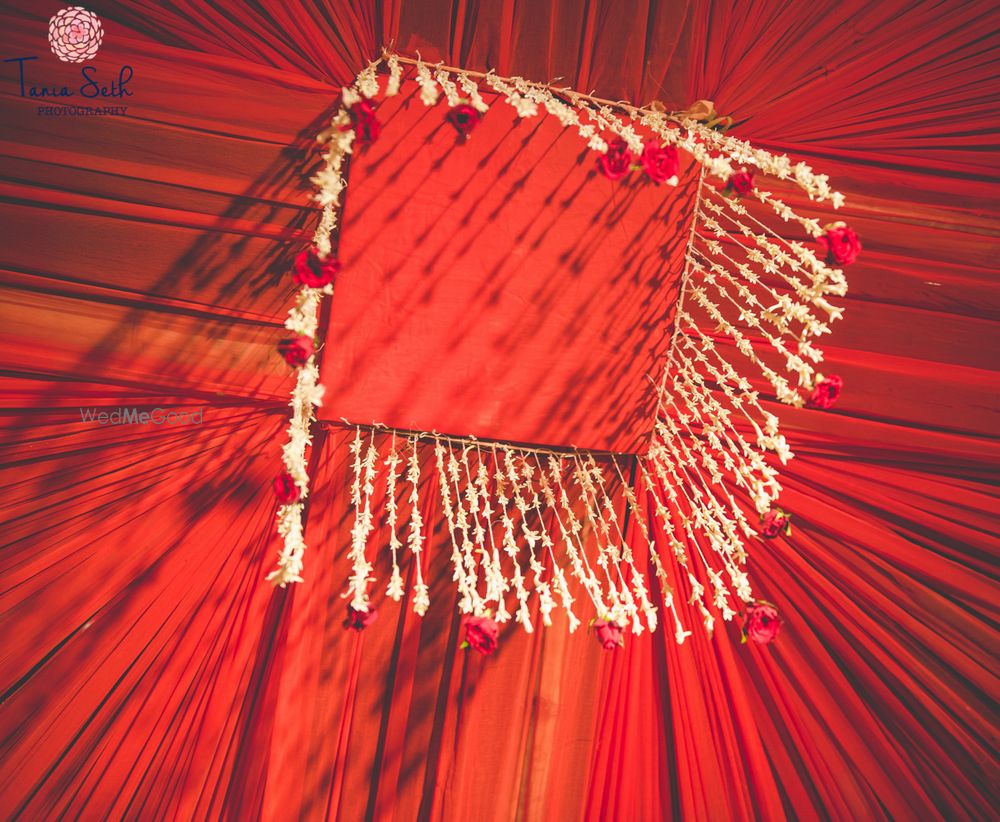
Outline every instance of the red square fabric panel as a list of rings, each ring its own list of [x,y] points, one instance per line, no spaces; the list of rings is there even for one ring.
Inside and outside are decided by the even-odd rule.
[[[486,95],[491,108],[465,141],[445,118],[447,107],[424,107],[411,83],[398,98],[389,98],[378,108],[383,131],[375,144],[351,158],[340,245],[344,269],[336,284],[321,371],[328,391],[321,417],[530,443],[635,452],[647,448],[654,411],[649,375],[660,374],[668,346],[697,185],[697,171],[685,164],[678,187],[655,184],[637,169],[624,181],[610,182],[594,165],[595,154],[552,116],[520,121],[512,108]]]

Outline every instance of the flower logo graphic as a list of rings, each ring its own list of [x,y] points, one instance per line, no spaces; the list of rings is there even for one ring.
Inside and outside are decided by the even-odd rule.
[[[79,6],[74,6],[60,10],[50,20],[48,34],[51,50],[62,61],[78,63],[93,59],[99,50],[103,36],[102,24],[96,15]]]

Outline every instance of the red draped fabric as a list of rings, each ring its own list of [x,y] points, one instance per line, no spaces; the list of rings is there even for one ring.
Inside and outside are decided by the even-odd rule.
[[[0,556],[0,808],[4,818],[475,819],[988,819],[997,805],[997,426],[996,135],[997,14],[990,2],[547,2],[420,0],[260,4],[92,2],[106,28],[95,67],[108,78],[124,63],[135,69],[126,117],[45,117],[20,93],[16,63],[1,64],[3,242],[0,246],[3,549]],[[845,318],[826,341],[827,371],[844,376],[846,391],[833,411],[781,410],[795,458],[782,472],[783,506],[794,513],[794,534],[750,547],[754,593],[779,605],[787,624],[773,646],[740,646],[735,624],[675,646],[670,630],[634,638],[610,655],[582,632],[504,630],[498,654],[486,659],[463,652],[440,514],[429,494],[422,514],[431,529],[425,558],[433,605],[423,620],[389,602],[363,635],[342,627],[350,525],[345,434],[331,419],[315,436],[305,584],[278,591],[262,582],[277,552],[269,481],[277,464],[292,379],[273,351],[293,292],[287,262],[316,219],[305,174],[316,162],[311,143],[344,83],[387,43],[405,54],[565,84],[609,98],[681,106],[705,97],[736,119],[738,134],[831,174],[866,250],[850,271]],[[51,57],[44,31],[58,4],[15,0],[3,11],[4,58],[39,57],[24,65],[31,83],[79,85],[79,68]],[[80,409],[122,405],[201,411],[201,426],[103,427],[81,420]]]

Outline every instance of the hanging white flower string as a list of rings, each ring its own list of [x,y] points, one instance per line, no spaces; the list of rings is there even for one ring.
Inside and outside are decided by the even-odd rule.
[[[688,582],[691,602],[710,633],[716,621],[705,597],[725,620],[735,616],[732,599],[751,602],[744,541],[757,535],[730,489],[744,492],[761,515],[769,511],[781,490],[769,453],[783,464],[793,456],[773,415],[738,364],[749,362],[781,402],[801,407],[819,379],[815,366],[824,358],[814,343],[843,312],[828,300],[846,294],[846,278],[804,244],[779,234],[749,211],[752,203],[821,240],[825,228],[754,183],[742,199],[702,182],[696,198],[672,340],[661,378],[654,382],[657,406],[649,452],[635,458],[635,480],[645,488],[661,533]],[[599,618],[639,631],[657,628],[657,612],[617,511],[616,494],[638,529],[679,643],[692,633],[683,627],[671,584],[648,523],[615,454],[609,456],[621,489],[612,491],[594,454],[582,450],[564,454],[494,442],[485,451],[479,439],[432,436],[438,495],[449,533],[453,571],[462,613],[516,621],[531,632],[534,600],[544,625],[551,624],[557,596],[573,631],[579,624],[568,579],[584,588]],[[609,151],[609,141],[622,140],[634,156],[658,141],[689,153],[706,173],[727,183],[745,166],[798,186],[813,200],[842,205],[844,197],[808,166],[757,148],[704,122],[717,116],[704,101],[684,113],[635,107],[529,81],[428,64],[386,51],[341,92],[341,106],[319,138],[326,144],[323,167],[314,177],[321,214],[312,242],[319,261],[329,258],[344,187],[344,161],[357,141],[351,108],[379,96],[379,64],[386,65],[385,97],[399,93],[409,63],[423,104],[470,105],[481,115],[489,110],[480,83],[525,118],[548,113],[600,155]],[[278,510],[278,531],[284,541],[277,567],[267,578],[279,585],[302,581],[304,542],[302,518],[310,484],[305,461],[316,411],[323,394],[313,349],[309,347],[297,372],[283,462],[294,491]],[[393,565],[385,595],[397,601],[404,596],[396,495],[402,459],[396,449],[397,434],[407,440],[408,528],[406,542],[414,569],[413,610],[423,616],[430,604],[423,572],[424,525],[419,507],[421,434],[384,429],[391,439],[387,457],[385,519]],[[373,568],[365,552],[374,527],[372,508],[378,457],[375,426],[357,426],[353,443],[351,575],[347,593],[355,610],[366,610]],[[302,286],[285,326],[300,338],[316,338],[320,304],[333,288]],[[757,352],[763,342],[783,359],[782,374]],[[512,590],[519,606],[512,615],[504,600]],[[573,486],[563,484],[564,462],[568,460]],[[519,561],[524,547],[531,588]],[[361,431],[371,430],[366,450]],[[709,319],[703,329],[694,313]],[[596,575],[587,551],[602,572]]]
[[[509,509],[509,498],[507,494],[507,483],[503,468],[494,449],[494,485],[498,503],[500,507],[500,514],[502,530],[502,545],[511,565],[518,569],[512,576],[519,584],[523,584],[518,566],[518,547],[514,532],[514,522]],[[505,603],[502,599],[498,606],[496,621],[500,623],[508,621],[510,616]],[[522,587],[518,587],[516,592],[519,601],[523,601],[525,594]],[[505,591],[511,587],[507,584]]]
[[[603,473],[594,461],[592,455],[585,455],[575,452],[574,456],[582,473],[590,479],[590,487],[595,497],[595,508],[599,508],[600,527],[608,547],[608,554],[612,560],[620,585],[626,613],[631,621],[631,632],[638,634],[642,633],[643,627],[639,617],[639,607],[636,603],[636,597],[642,602],[645,598],[645,585],[632,560],[631,553],[617,519],[614,500],[608,495],[604,485]],[[639,582],[634,591],[630,589],[622,569],[623,563],[629,565],[632,571],[630,578],[634,583],[638,577]],[[647,615],[652,606],[646,601],[643,610]],[[613,524],[618,536],[616,541],[610,529]],[[652,624],[655,625],[655,611]]]
[[[633,554],[615,509],[615,503],[605,486],[603,472],[598,466],[592,455],[588,454],[586,458],[592,475],[597,481],[603,495],[605,507],[614,526],[621,544],[621,558],[629,568],[629,576],[634,594],[645,617],[648,628],[652,631],[656,629],[657,623],[656,608],[649,599],[644,577],[635,564]],[[637,614],[633,614],[633,633],[642,633],[642,626]],[[628,504],[628,493],[632,493],[623,481],[622,495],[626,505]]]
[[[448,72],[444,71],[439,68],[434,75],[438,85],[444,93],[447,102],[450,107],[458,106],[461,101],[457,86],[450,78]]]
[[[462,612],[480,616],[484,610],[483,602],[478,593],[478,577],[472,542],[469,536],[469,523],[460,488],[460,467],[450,440],[446,450],[439,439],[435,437],[436,449],[443,459],[438,465],[444,464],[443,453],[447,450],[447,474],[446,481],[441,482],[443,505],[445,499],[449,499],[446,509],[450,507],[454,515],[454,525],[461,538],[461,549],[455,545],[454,530],[452,534],[453,546],[454,578],[458,580],[461,597],[459,607]],[[454,508],[450,502],[450,497],[449,488],[454,491]]]
[[[582,528],[572,509],[568,495],[562,484],[562,464],[560,459],[554,455],[548,455],[548,477],[541,466],[540,460],[536,455],[536,463],[539,469],[539,480],[543,495],[556,520],[562,534],[567,553],[570,558],[572,572],[588,593],[598,614],[605,614],[608,609],[604,602],[600,584],[589,564],[580,535]],[[559,512],[561,506],[563,513],[561,517]]]
[[[414,435],[410,440],[410,453],[406,478],[410,485],[409,501],[410,505],[410,528],[407,540],[413,559],[415,574],[415,580],[413,588],[413,611],[420,616],[424,615],[430,603],[428,587],[423,578],[421,555],[423,549],[422,518],[419,508],[419,498],[418,493],[420,477],[419,457],[417,448],[418,438]]]
[[[555,605],[547,582],[542,580],[543,567],[537,558],[535,548],[541,537],[541,533],[530,528],[528,521],[528,504],[522,492],[521,481],[513,450],[504,448],[504,467],[511,489],[511,497],[520,516],[521,531],[524,541],[528,548],[528,566],[533,575],[533,584],[539,600],[539,608],[544,625],[551,625],[551,612]],[[519,595],[520,604],[517,620],[530,632],[531,628],[530,611],[527,602],[527,590],[522,599]],[[520,567],[516,571],[520,576]]]
[[[632,509],[637,522],[641,523],[641,529],[649,544],[650,558],[654,566],[656,575],[660,582],[661,594],[665,607],[671,612],[675,627],[675,641],[680,645],[691,632],[684,630],[674,602],[673,589],[669,583],[667,574],[651,536],[648,527],[632,491],[626,482],[616,461],[613,457],[614,463],[626,491],[626,497]],[[655,507],[665,533],[669,540],[676,541],[669,512],[654,486],[643,461],[637,460],[638,469],[642,475],[647,491],[653,496]]]
[[[489,473],[487,465],[483,460],[479,445],[475,442],[475,450],[477,457],[476,469],[474,482],[482,512],[483,529],[486,538],[478,537],[480,546],[483,567],[486,583],[486,601],[495,603],[498,607],[503,600],[506,584],[500,566],[499,552],[494,541],[493,508],[489,491]]]
[[[489,108],[481,96],[477,84],[464,73],[458,74],[458,82],[464,92],[469,99],[471,104],[480,114],[484,114]]]
[[[463,613],[467,613],[471,610],[470,597],[467,587],[462,555],[455,536],[456,521],[446,474],[444,456],[445,449],[439,438],[435,438],[435,455],[439,486],[440,497],[452,547],[451,559],[455,569],[452,580],[458,583],[459,591],[462,597],[458,606]]]
[[[389,544],[392,560],[392,571],[386,591],[387,596],[397,602],[401,599],[404,593],[404,585],[398,562],[398,554],[403,545],[398,537],[397,528],[398,507],[396,497],[396,490],[401,459],[396,449],[396,435],[394,430],[391,434],[390,450],[384,463],[387,469],[386,476],[385,506],[386,510],[386,525],[389,531]],[[450,524],[451,520],[450,504],[446,504],[446,509]]]
[[[439,95],[439,91],[428,67],[423,63],[418,61],[417,66],[417,81],[421,88],[420,98],[425,106],[431,106],[437,103]]]
[[[270,582],[283,588],[289,583],[300,582],[305,548],[303,525],[304,500],[309,494],[309,481],[306,462],[306,449],[311,443],[310,427],[315,420],[315,408],[320,405],[323,395],[314,353],[310,345],[310,354],[298,368],[291,404],[293,411],[283,455],[285,468],[298,490],[298,500],[280,506],[277,514],[278,532],[284,541],[277,566],[266,578]],[[321,208],[321,216],[312,240],[319,260],[324,261],[332,254],[331,236],[336,227],[341,194],[346,184],[342,175],[344,159],[351,151],[355,136],[348,111],[350,100],[360,99],[362,86],[374,94],[378,91],[375,72],[380,61],[373,61],[362,71],[354,85],[344,89],[340,106],[319,139],[327,141],[323,168],[312,179],[318,190],[314,198]],[[318,288],[304,284],[296,297],[296,304],[289,312],[285,327],[299,338],[312,340],[317,332],[320,303],[324,295],[333,295],[331,283]]]
[[[525,487],[531,495],[531,506],[537,517],[541,544],[547,551],[551,565],[556,590],[567,616],[571,633],[577,628],[581,621],[572,611],[573,599],[566,578],[565,573],[558,563],[554,551],[554,543],[545,525],[539,493],[533,482],[536,470],[526,455],[521,458],[521,474],[525,481]],[[543,607],[542,612],[545,625],[551,625],[550,608],[546,611]],[[539,487],[544,489],[546,482],[543,471],[538,468]],[[536,581],[540,576],[542,570],[540,566],[536,572]]]
[[[491,72],[485,76],[485,83],[497,93],[505,95],[504,101],[514,108],[519,117],[524,118],[537,116],[538,112],[537,103],[519,93],[514,86]]]
[[[674,459],[670,459],[665,450],[658,450],[657,454],[660,464],[666,466],[687,502],[691,515],[713,549],[721,559],[740,595],[748,601],[751,597],[745,574],[737,567],[746,559],[741,546],[724,509],[712,491],[718,484],[707,482],[691,453],[685,453],[683,442],[679,450],[670,442],[668,447]],[[717,572],[712,568],[701,549],[701,544],[692,530],[688,530],[689,540],[694,543],[706,575],[712,581],[715,591],[717,604],[727,621],[733,614],[725,603],[726,590]],[[706,467],[717,473],[717,467],[705,460]],[[703,606],[699,606],[704,616],[708,616]],[[677,470],[685,477],[678,476]]]
[[[479,490],[474,479],[468,459],[468,453],[475,446],[471,441],[460,445],[461,458],[459,464],[463,474],[465,485],[461,495],[468,513],[467,526],[467,541],[465,545],[469,555],[466,561],[472,567],[478,567],[475,554],[478,549],[483,574],[486,585],[486,593],[482,600],[481,607],[485,609],[492,598],[490,594],[491,588],[489,577],[489,560],[484,547],[486,530],[480,518]]]
[[[351,490],[352,502],[355,512],[355,521],[351,534],[352,542],[349,554],[352,564],[352,574],[350,578],[348,591],[351,599],[351,607],[357,612],[367,612],[369,603],[367,589],[374,566],[367,560],[366,549],[369,536],[374,528],[374,522],[371,507],[378,453],[375,443],[375,428],[372,429],[368,447],[362,459],[363,444],[360,427],[349,449],[354,456],[354,478]]]
[[[599,618],[621,625],[626,624],[635,614],[636,606],[618,565],[619,558],[618,551],[608,537],[609,525],[600,513],[601,507],[597,499],[597,492],[589,473],[580,462],[578,455],[574,454],[574,468],[572,475],[581,493],[580,498],[583,504],[585,515],[591,527],[591,532],[598,549],[597,565],[603,569],[608,585],[607,593],[611,604],[606,614],[598,614]],[[618,583],[613,579],[613,575],[618,575]]]

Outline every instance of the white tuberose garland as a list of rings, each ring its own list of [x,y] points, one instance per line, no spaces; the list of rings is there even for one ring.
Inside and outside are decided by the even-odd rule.
[[[774,415],[760,407],[758,393],[733,363],[752,362],[782,402],[800,406],[806,401],[785,375],[796,374],[798,387],[813,388],[823,354],[813,343],[842,312],[827,299],[846,293],[846,279],[802,244],[778,235],[750,214],[744,202],[714,187],[704,196],[699,188],[673,342],[657,391],[657,414],[649,453],[635,461],[655,515],[648,523],[616,460],[622,509],[636,523],[680,644],[692,633],[682,625],[675,596],[649,526],[656,518],[689,592],[678,597],[696,607],[709,633],[717,620],[709,605],[726,620],[753,597],[745,571],[744,539],[756,533],[728,488],[739,487],[763,516],[781,492],[768,452],[784,463],[792,456]],[[445,442],[435,435],[436,483],[448,528],[461,610],[476,617],[492,612],[497,623],[513,619],[533,631],[530,602],[535,602],[546,626],[559,597],[573,630],[580,622],[570,608],[573,599],[547,527],[555,527],[569,561],[569,574],[584,588],[600,619],[639,632],[660,622],[612,494],[592,453],[578,452],[565,476],[563,459],[543,450],[519,449],[498,442],[485,456],[474,438]],[[800,186],[811,198],[841,206],[844,197],[807,166],[763,151],[681,114],[610,105],[582,94],[491,73],[477,76],[523,118],[548,113],[602,155],[619,139],[636,155],[660,142],[685,150],[710,174],[727,181],[746,164]],[[298,369],[283,460],[300,498],[278,509],[278,530],[284,541],[277,567],[267,578],[279,586],[302,581],[303,501],[310,490],[305,458],[322,392],[314,355]],[[342,105],[321,138],[328,143],[323,169],[313,178],[322,215],[312,242],[321,261],[333,253],[331,241],[345,184],[342,164],[356,142],[349,108],[379,93],[378,60],[342,91]],[[397,432],[410,440],[405,472],[410,510],[406,541],[414,564],[413,611],[422,616],[430,604],[421,561],[425,537],[419,501],[420,472],[419,437],[382,428],[394,440],[387,459],[387,520],[393,569],[385,594],[398,601],[403,595],[395,494],[402,459],[394,447]],[[373,567],[365,552],[374,524],[370,505],[378,456],[374,429],[364,456],[360,427],[352,447],[354,458],[351,606],[360,612],[369,609],[368,590]],[[387,55],[386,96],[399,92],[403,62],[413,62],[422,104],[471,105],[481,116],[487,109],[474,74]],[[333,289],[302,287],[285,326],[300,337],[315,338],[321,299]],[[773,194],[754,187],[751,196],[783,220],[819,237],[823,232],[818,220],[800,216]],[[765,343],[784,360],[781,374],[757,353]],[[693,306],[711,322],[699,328]],[[508,610],[507,591],[517,599],[514,612]]]
[[[313,237],[313,244],[320,259],[325,260],[332,252],[331,236],[337,224],[337,212],[346,183],[342,173],[345,156],[351,153],[355,137],[348,111],[351,104],[364,97],[371,98],[379,92],[375,71],[380,61],[374,61],[360,73],[354,85],[343,90],[342,103],[332,120],[325,136],[329,136],[323,167],[312,179],[318,190],[315,199],[322,209],[320,221]],[[288,440],[283,449],[283,463],[299,491],[299,500],[306,499],[309,491],[306,450],[311,443],[311,425],[315,420],[315,408],[321,404],[324,390],[320,383],[315,353],[298,370],[291,401],[292,414],[288,430]],[[276,567],[266,579],[279,587],[302,581],[303,555],[305,548],[302,519],[304,503],[296,502],[279,506],[277,514],[278,530],[284,541]],[[320,306],[323,296],[333,294],[332,285],[321,288],[301,287],[284,326],[298,336],[313,339],[317,331]]]

